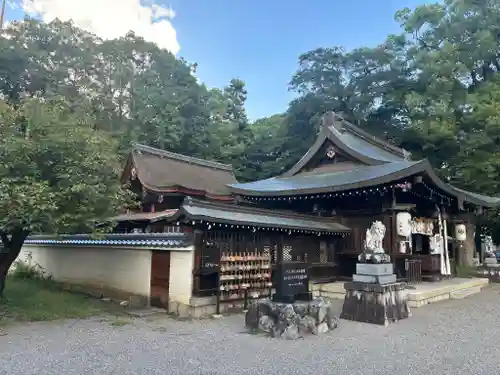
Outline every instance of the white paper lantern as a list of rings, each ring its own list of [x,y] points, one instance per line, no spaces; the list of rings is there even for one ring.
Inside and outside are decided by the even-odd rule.
[[[461,241],[465,241],[467,237],[466,234],[466,226],[463,224],[457,224],[455,227],[455,236],[456,240]]]
[[[408,237],[410,236],[412,232],[411,220],[411,214],[407,212],[401,212],[396,215],[397,222],[397,234],[400,236],[404,237]]]
[[[402,253],[406,253],[407,251],[407,245],[405,241],[400,241],[399,248],[399,252]]]

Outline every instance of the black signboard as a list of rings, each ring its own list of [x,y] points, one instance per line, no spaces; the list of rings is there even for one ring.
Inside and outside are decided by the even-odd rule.
[[[276,292],[273,299],[276,301],[291,302],[304,296],[309,293],[309,282],[308,267],[307,263],[297,262],[284,262],[278,266],[276,272],[277,272],[276,285]]]

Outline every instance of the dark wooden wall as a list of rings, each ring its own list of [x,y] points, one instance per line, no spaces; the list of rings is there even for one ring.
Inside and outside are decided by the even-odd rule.
[[[396,236],[394,219],[393,215],[389,213],[383,213],[379,214],[371,214],[355,216],[345,216],[340,218],[340,222],[348,227],[352,230],[351,235],[346,237],[344,240],[344,246],[343,253],[350,254],[358,254],[362,252],[364,248],[364,242],[366,235],[366,230],[369,229],[374,221],[381,221],[386,227],[386,234],[383,243],[384,248],[387,253],[391,254],[397,251],[397,246],[395,236]]]

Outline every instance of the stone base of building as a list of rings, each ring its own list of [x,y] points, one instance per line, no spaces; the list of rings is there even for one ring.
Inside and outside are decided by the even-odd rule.
[[[296,301],[291,304],[278,302],[274,302],[269,299],[259,300],[250,307],[245,316],[245,325],[248,331],[252,333],[261,333],[271,337],[291,340],[301,338],[309,334],[318,335],[331,331],[338,327],[338,320],[334,313],[333,306],[329,300],[321,297],[308,301]]]
[[[346,293],[340,318],[349,320],[386,326],[390,323],[395,322],[407,318],[412,315],[411,314],[407,298],[405,283],[391,283],[383,285],[377,284],[358,282],[346,282],[344,286]]]
[[[220,304],[219,311],[217,313],[217,300],[215,296],[209,296],[205,297],[192,297],[189,299],[189,303],[181,302],[176,300],[170,299],[168,305],[168,312],[176,317],[186,319],[193,319],[210,318],[218,314],[223,315],[237,313],[242,313],[245,309],[245,304],[243,300],[228,301]],[[253,301],[250,300],[247,305],[249,306]]]
[[[136,308],[150,307],[150,297],[135,294],[125,291],[105,286],[101,284],[81,281],[82,282],[68,281],[62,281],[56,282],[62,289],[71,293],[85,294],[92,297],[114,302],[127,307]]]

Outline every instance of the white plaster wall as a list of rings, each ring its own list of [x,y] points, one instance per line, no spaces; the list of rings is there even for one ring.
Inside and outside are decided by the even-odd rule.
[[[176,251],[173,249],[170,255],[170,265],[169,288],[169,300],[175,302],[182,303],[188,305],[192,296],[193,282],[194,253],[194,249],[189,251]]]
[[[32,262],[40,265],[48,275],[52,275],[54,280],[59,281],[87,284],[104,288],[112,288],[121,291],[144,296],[150,296],[151,272],[151,251],[146,249],[128,249],[109,247],[80,247],[25,245],[18,259],[25,262],[28,255],[32,254]]]

